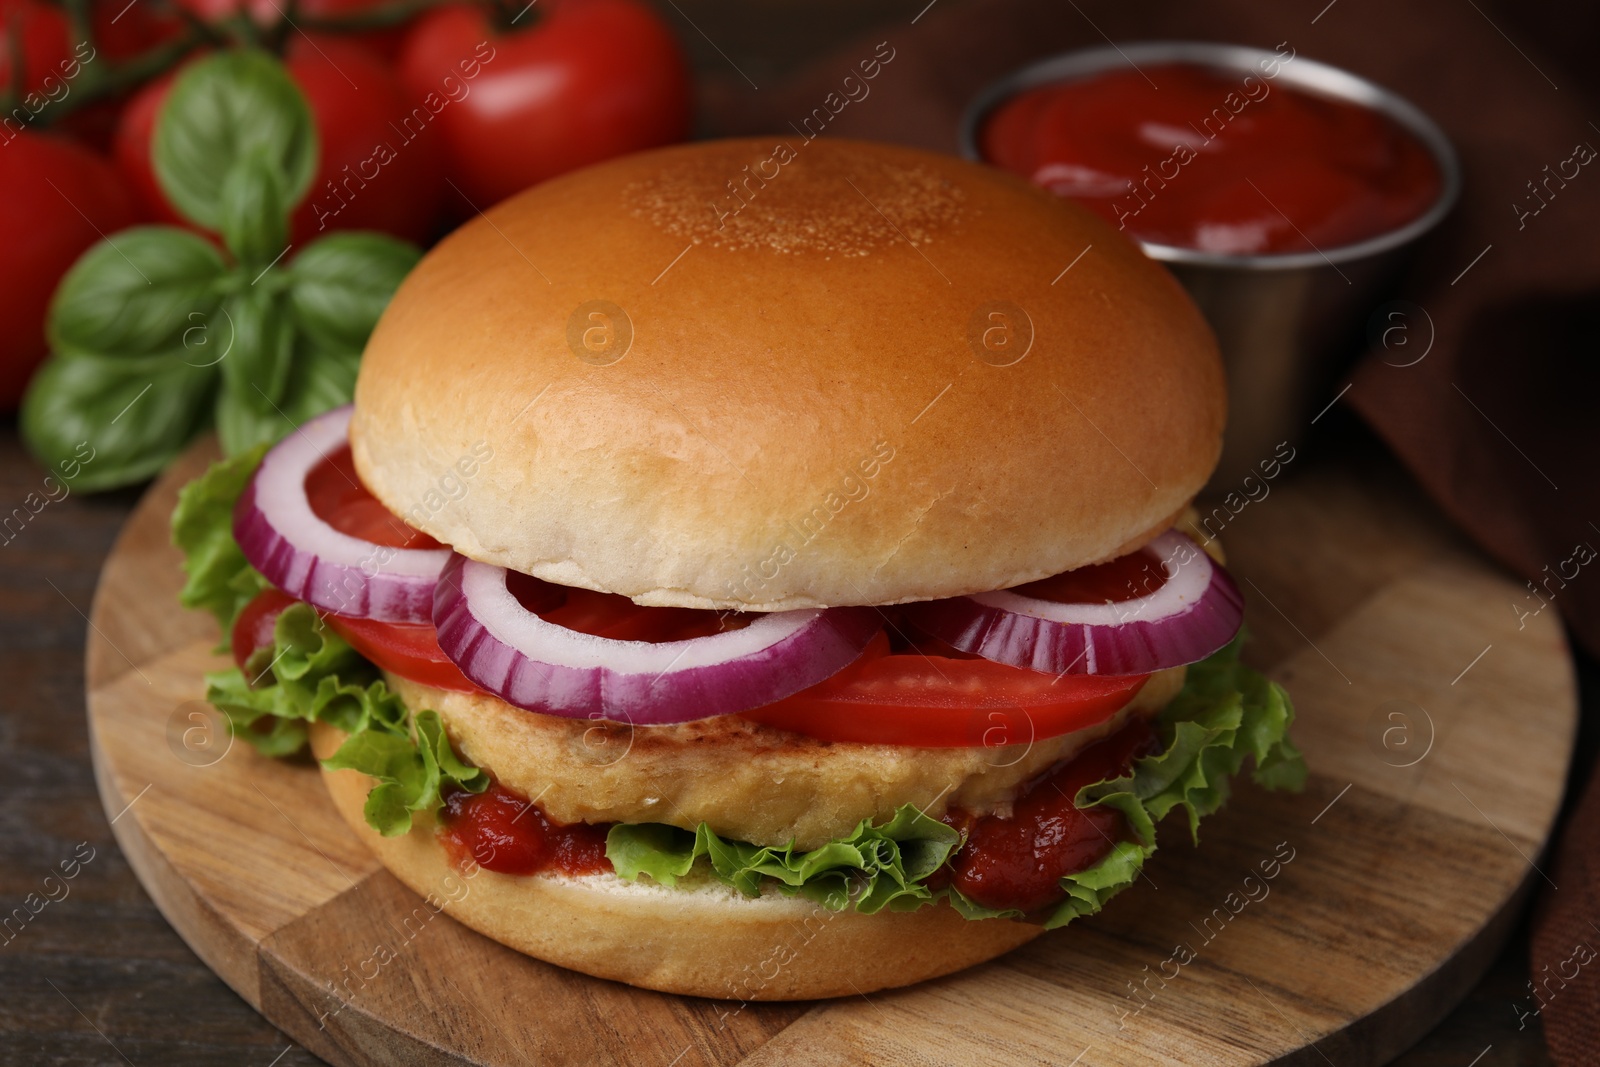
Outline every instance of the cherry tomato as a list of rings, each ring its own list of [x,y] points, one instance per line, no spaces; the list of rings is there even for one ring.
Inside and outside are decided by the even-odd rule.
[[[0,351],[0,412],[15,410],[30,374],[47,353],[44,325],[47,306],[59,280],[78,257],[101,238],[137,221],[130,198],[105,160],[78,144],[51,134],[0,130],[0,250]]]
[[[254,685],[265,672],[268,664],[260,662],[260,653],[270,651],[275,645],[274,631],[277,620],[282,611],[298,602],[295,598],[274,588],[269,587],[258,594],[248,603],[235,619],[231,635],[231,650],[234,661],[245,675],[247,681]]]
[[[183,33],[182,22],[172,14],[147,3],[129,7],[114,0],[93,0],[89,9],[96,45],[76,41],[64,7],[41,0],[0,0],[0,29],[15,33],[22,70],[20,79],[14,78],[12,49],[0,47],[0,85],[21,88],[20,106],[53,122],[49,109],[81,89],[80,78],[88,64],[126,59]],[[59,130],[70,133],[101,151],[107,146],[115,128],[121,99],[105,98],[88,105],[73,104],[74,110],[56,124]]]
[[[1087,868],[1102,859],[1126,833],[1125,819],[1117,809],[1104,807],[1078,808],[1074,799],[1086,785],[1127,774],[1136,759],[1157,749],[1157,736],[1147,721],[1140,719],[1091,747],[1031,785],[1015,803],[1010,818],[986,817],[965,824],[959,817],[947,820],[966,830],[967,839],[952,862],[950,881],[969,898],[987,907],[1036,912],[1064,899],[1060,878]]]
[[[81,61],[91,54],[87,49],[75,55],[70,27],[64,10],[37,0],[0,0],[0,23],[9,36],[15,36],[21,61],[21,78],[17,79],[11,48],[0,49],[0,85],[20,87],[23,93],[57,92],[53,83],[66,80],[73,60]]]
[[[830,741],[934,747],[997,747],[1047,738],[1097,725],[1128,703],[1144,685],[1149,676],[1052,675],[972,657],[956,658],[939,654],[929,646],[892,653],[886,636],[880,634],[856,662],[822,683],[770,705],[743,714],[746,719]]]
[[[308,99],[319,134],[319,155],[317,175],[292,217],[291,242],[298,246],[328,231],[351,229],[379,230],[418,243],[432,237],[443,188],[439,136],[412,106],[397,80],[381,61],[360,46],[341,41],[309,42],[299,37],[291,43],[285,66]],[[170,75],[150,83],[129,103],[117,132],[114,150],[118,168],[154,217],[166,221],[181,221],[161,192],[149,157],[156,115],[172,84]]]
[[[63,6],[40,0],[0,0],[0,24],[17,34],[23,68],[20,86],[24,93],[53,89],[51,78],[71,82],[81,71],[81,65],[103,58],[122,60],[181,34],[183,25],[176,17],[147,4],[127,5],[116,0],[92,0],[90,14],[96,47],[75,43],[70,23]],[[0,85],[13,85],[11,49],[0,49]],[[80,62],[78,70],[71,67],[73,60]]]
[[[507,33],[495,27],[488,8],[455,5],[441,8],[421,18],[408,37],[400,57],[400,75],[413,94],[438,112],[435,121],[445,140],[450,177],[478,209],[547,178],[618,155],[682,140],[688,132],[691,101],[686,63],[672,31],[654,11],[636,0],[546,0],[521,16]]]

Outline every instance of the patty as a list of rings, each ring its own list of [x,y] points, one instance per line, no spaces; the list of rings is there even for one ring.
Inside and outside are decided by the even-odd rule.
[[[953,808],[977,814],[1007,814],[1021,787],[1043,771],[1117,729],[1133,715],[1154,716],[1182,688],[1185,667],[1156,673],[1129,704],[1099,726],[1047,739],[1002,747],[928,748],[823,741],[730,715],[670,726],[640,727],[527,712],[487,694],[450,693],[388,674],[388,681],[412,710],[437,709],[457,750],[467,760],[490,771],[500,784],[533,800],[551,819],[563,823],[663,823],[694,830],[702,821],[720,836],[758,844],[809,849],[850,834],[863,818],[882,822],[907,802],[936,818]]]

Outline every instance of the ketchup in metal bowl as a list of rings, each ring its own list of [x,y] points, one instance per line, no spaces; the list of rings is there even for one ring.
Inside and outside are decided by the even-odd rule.
[[[1273,81],[1276,68],[1264,63],[1258,75],[1188,63],[1169,63],[1108,72],[1022,91],[991,111],[978,136],[982,157],[1062,196],[1074,198],[1141,241],[1214,253],[1244,255],[1307,252],[1353,244],[1398,228],[1421,216],[1439,200],[1444,178],[1432,153],[1414,134],[1380,111]]]

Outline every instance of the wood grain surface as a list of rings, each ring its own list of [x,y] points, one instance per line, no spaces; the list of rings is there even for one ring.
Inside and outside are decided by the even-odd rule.
[[[1572,671],[1556,620],[1536,617],[1520,632],[1508,604],[1517,591],[1389,487],[1335,466],[1308,471],[1232,522],[1224,538],[1250,604],[1251,658],[1288,686],[1300,711],[1296,733],[1314,772],[1304,795],[1285,797],[1243,787],[1226,810],[1203,824],[1201,850],[1168,833],[1145,878],[1099,916],[972,971],[901,991],[814,1005],[744,1005],[668,997],[573,974],[509,952],[428,909],[377,865],[332,809],[310,763],[265,761],[243,746],[204,745],[200,674],[215,663],[207,620],[176,608],[177,560],[163,533],[176,485],[198,467],[194,455],[150,491],[110,556],[92,612],[88,678],[92,743],[105,807],[131,866],[193,949],[250,1003],[313,1052],[334,1063],[1062,1063],[1151,1063],[1386,1062],[1434,1024],[1480,977],[1507,932],[1558,808],[1576,718]],[[1265,896],[1224,921],[1246,874],[1290,852]],[[1195,950],[1186,966],[1170,962],[1180,942]]]

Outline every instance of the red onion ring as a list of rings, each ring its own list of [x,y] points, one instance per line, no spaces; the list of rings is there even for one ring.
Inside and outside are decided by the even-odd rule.
[[[440,575],[433,610],[440,646],[470,680],[509,703],[528,710],[575,718],[596,718],[646,725],[678,723],[745,711],[776,701],[822,681],[854,661],[881,627],[873,610],[858,608],[806,609],[760,615],[748,627],[698,638],[657,643],[596,637],[552,623],[527,610],[507,588],[505,569],[454,555]]]
[[[419,623],[431,621],[434,587],[450,549],[402,549],[377,544],[340,532],[314,513],[307,494],[306,479],[313,469],[347,441],[352,408],[346,405],[306,422],[267,453],[234,510],[234,536],[249,563],[279,589],[320,609],[340,615],[391,622]]]
[[[1168,579],[1155,591],[1128,601],[1072,605],[1029,597],[1007,590],[914,605],[907,617],[920,628],[960,649],[998,662],[1056,674],[1140,675],[1201,660],[1226,644],[1238,631],[1243,619],[1243,598],[1231,577],[1192,540],[1175,530],[1169,530],[1141,550],[1159,556]]]

